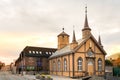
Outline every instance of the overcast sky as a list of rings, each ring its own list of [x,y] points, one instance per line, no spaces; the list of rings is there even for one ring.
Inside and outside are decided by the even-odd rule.
[[[120,5],[120,1],[118,0],[68,0],[0,0],[0,60],[8,64],[12,61],[18,58],[18,56],[23,49],[27,46],[49,47],[57,47],[57,35],[62,32],[63,25],[66,30],[64,31],[70,35],[70,43],[71,41],[72,35],[73,25],[75,26],[76,35],[77,39],[80,39],[82,34],[81,33],[81,29],[82,29],[84,25],[85,13],[85,5],[87,1],[88,11],[88,19],[89,25],[92,30],[92,32],[96,39],[98,39],[98,35],[100,34],[101,35],[102,43],[108,55],[110,55],[114,53],[120,52],[120,9],[119,11]]]

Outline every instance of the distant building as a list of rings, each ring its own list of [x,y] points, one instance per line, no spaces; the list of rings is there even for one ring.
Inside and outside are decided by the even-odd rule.
[[[118,58],[113,60],[112,59],[113,66],[118,67],[119,66],[120,68],[120,58]]]
[[[0,61],[0,71],[4,66],[5,68],[5,63],[4,63]]]
[[[63,32],[58,35],[58,49],[55,53],[50,56],[49,60],[50,70],[50,74],[62,76],[77,77],[85,76],[98,75],[104,75],[105,73],[105,57],[106,53],[102,46],[100,36],[99,37],[98,42],[92,34],[91,32],[91,28],[89,26],[87,18],[87,6],[86,8],[85,21],[84,26],[82,30],[82,39],[76,40],[75,33],[74,29],[73,32],[73,36],[72,43],[69,43],[69,36],[68,34],[64,32],[64,28],[63,27]]]
[[[26,46],[20,54],[18,58],[15,63],[17,71],[17,72],[22,71],[39,71],[37,72],[44,71],[49,71],[49,59],[48,61],[49,56],[50,56],[57,50],[54,48],[50,48],[38,47]]]

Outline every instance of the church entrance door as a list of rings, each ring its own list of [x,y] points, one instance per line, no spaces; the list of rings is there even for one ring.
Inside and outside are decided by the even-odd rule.
[[[92,59],[88,59],[87,67],[87,71],[89,76],[94,75],[94,69],[95,65],[94,64],[94,60]]]

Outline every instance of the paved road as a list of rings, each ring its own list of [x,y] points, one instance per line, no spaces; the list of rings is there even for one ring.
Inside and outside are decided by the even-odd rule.
[[[120,77],[110,76],[108,76],[107,75],[106,80],[120,80]]]
[[[29,79],[28,79],[22,76],[18,75],[13,75],[9,72],[2,72],[4,71],[0,72],[0,80],[31,80]]]
[[[34,78],[36,77],[33,75],[26,75],[22,76],[17,74],[15,75],[14,73],[14,75],[9,72],[5,72],[3,71],[1,72],[0,70],[0,80],[38,80]],[[79,79],[74,79],[66,77],[56,76],[51,75],[51,76],[53,79],[54,80],[77,80]],[[80,78],[79,80],[81,80]]]

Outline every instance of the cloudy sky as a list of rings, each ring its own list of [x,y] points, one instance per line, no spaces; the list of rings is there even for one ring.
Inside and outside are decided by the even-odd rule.
[[[18,58],[19,53],[26,47],[24,46],[29,46],[50,47],[57,47],[57,35],[62,32],[63,25],[65,29],[65,32],[71,35],[70,40],[72,36],[73,24],[75,27],[77,40],[81,38],[81,28],[82,30],[84,24],[85,6],[85,5],[87,1],[88,9],[88,19],[90,27],[92,30],[92,32],[96,39],[97,39],[99,34],[101,35],[102,43],[108,55],[110,55],[114,53],[120,52],[120,9],[119,11],[120,5],[120,1],[118,0],[67,0],[0,0],[0,61],[4,62],[7,64]]]

